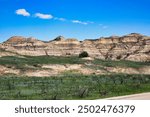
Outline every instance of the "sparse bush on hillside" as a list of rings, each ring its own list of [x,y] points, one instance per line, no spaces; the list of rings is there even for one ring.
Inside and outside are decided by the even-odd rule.
[[[89,54],[85,51],[84,51],[79,54],[79,58],[89,57]]]

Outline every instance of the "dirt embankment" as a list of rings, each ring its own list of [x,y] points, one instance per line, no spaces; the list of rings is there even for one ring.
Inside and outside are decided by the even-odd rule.
[[[146,66],[141,68],[131,68],[115,67],[104,67],[104,69],[99,69],[97,70],[90,68],[85,67],[83,64],[67,64],[63,65],[57,64],[50,64],[48,65],[41,65],[40,68],[28,69],[22,71],[21,69],[16,69],[15,67],[5,66],[0,65],[0,75],[11,74],[13,74],[21,76],[29,76],[46,77],[50,76],[61,75],[66,73],[70,74],[74,73],[78,73],[87,75],[94,74],[98,75],[99,74],[106,74],[117,73],[134,74],[150,74],[150,66]]]

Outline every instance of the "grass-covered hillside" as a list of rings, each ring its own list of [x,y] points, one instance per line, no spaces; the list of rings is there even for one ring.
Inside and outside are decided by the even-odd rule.
[[[83,64],[90,61],[87,60],[83,60],[83,59],[76,56],[68,57],[64,57],[48,56],[21,56],[23,57],[17,56],[19,57],[15,56],[3,56],[5,57],[0,57],[0,65],[6,65],[15,66],[17,68],[23,68],[28,65],[34,66],[42,64]],[[97,65],[107,67],[118,67],[116,66],[123,67],[127,67],[138,68],[146,66],[150,66],[150,62],[137,62],[122,60],[118,61],[106,60],[95,59],[89,63],[92,63],[90,64]]]
[[[103,60],[98,59],[90,60],[85,60],[81,58],[77,57],[66,57],[44,56],[21,56],[6,56],[0,57],[0,99],[51,99],[55,100],[56,99],[96,99],[122,95],[138,93],[145,92],[150,92],[150,75],[143,74],[139,69],[145,67],[149,68],[150,64],[149,62],[136,62],[120,60],[121,61]],[[61,72],[58,74],[53,76],[41,77],[32,76],[28,76],[28,72],[35,72],[36,75],[41,71],[53,72],[54,69],[43,68],[42,65],[65,65],[67,64],[72,65],[77,64],[82,65],[79,69],[74,70],[69,70]],[[115,73],[107,71],[117,67],[121,68],[125,68],[127,70],[132,68],[138,71],[138,74],[132,74],[132,71],[128,74],[119,71]],[[87,73],[93,70],[94,72],[90,74],[86,74],[75,71],[81,70],[85,69]],[[17,74],[7,72],[10,70],[19,70]],[[97,75],[95,71],[101,71],[99,70],[106,71]],[[68,65],[67,67],[66,69],[68,69]],[[26,73],[26,75],[23,74]]]

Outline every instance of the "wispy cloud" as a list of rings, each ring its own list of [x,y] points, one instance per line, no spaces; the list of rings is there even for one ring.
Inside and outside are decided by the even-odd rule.
[[[91,21],[87,21],[73,20],[69,20],[65,18],[56,17],[50,14],[36,13],[32,16],[42,19],[52,19],[64,22],[65,21],[77,24],[87,25],[89,24],[93,24],[96,23]],[[17,15],[30,16],[30,13],[28,12],[24,9],[20,9],[16,10],[16,13]]]
[[[88,24],[88,22],[84,22],[79,20],[72,20],[72,23],[74,23],[86,25]]]
[[[103,29],[107,29],[109,26],[103,24],[99,24],[99,26]]]
[[[37,13],[36,12],[35,17],[37,17],[41,19],[52,19],[53,17],[51,14],[47,14]]]
[[[87,23],[92,24],[96,23],[92,21],[87,21]]]
[[[67,21],[67,19],[63,18],[61,18],[55,17],[54,20],[65,21]]]
[[[30,13],[25,10],[27,9],[18,9],[18,11],[17,9],[15,13],[18,15],[26,16],[30,16]]]

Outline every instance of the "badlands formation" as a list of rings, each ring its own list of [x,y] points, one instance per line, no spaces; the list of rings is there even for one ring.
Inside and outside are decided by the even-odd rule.
[[[41,77],[58,75],[66,72],[86,74],[109,74],[113,73],[136,74],[150,74],[150,65],[149,67],[150,59],[150,37],[135,33],[130,34],[121,37],[113,36],[105,38],[91,39],[87,39],[83,41],[79,41],[73,38],[67,39],[61,36],[60,36],[55,39],[51,41],[46,42],[33,38],[26,38],[19,36],[15,36],[10,38],[6,41],[0,44],[0,75],[11,74],[30,76],[36,76]],[[30,56],[45,56],[49,59],[49,56],[56,56],[56,60],[59,59],[57,56],[78,56],[82,51],[87,51],[90,57],[88,58],[81,58],[85,60],[85,63],[63,64],[59,64],[59,62],[51,64],[38,64],[27,64],[23,65],[18,68],[14,63],[10,63],[22,60],[29,60]],[[141,62],[141,65],[140,67],[130,67],[130,65],[121,66],[116,64],[115,66],[110,66],[101,64],[97,64],[93,62],[96,58],[104,60],[114,60],[116,61],[123,60],[127,60]],[[16,56],[17,58],[10,60],[10,57],[7,58],[7,56]],[[110,61],[111,65],[114,61]],[[6,63],[2,63],[3,60]],[[129,62],[128,64],[133,63]],[[27,55],[29,56],[22,56]]]
[[[77,41],[79,40],[73,38],[65,39],[64,37],[60,36],[55,39],[51,41],[46,42],[33,38],[27,38],[19,36],[14,36],[10,38],[6,41],[0,44],[0,49],[5,51],[5,53],[0,52],[0,56],[6,56],[10,55],[11,56],[15,53],[22,55],[37,56],[41,56],[46,55],[51,56],[77,56],[83,51],[87,51],[90,56],[90,57],[109,60],[107,59],[116,60],[129,60],[134,61],[149,62],[150,60],[150,37],[135,33],[131,33],[131,34],[120,37],[118,36],[113,36],[105,38],[103,37],[96,39],[87,39],[83,41]],[[11,52],[9,53],[6,52]]]

